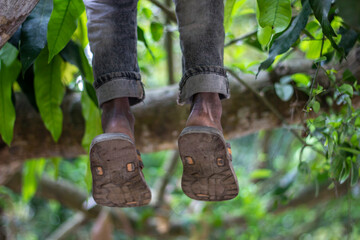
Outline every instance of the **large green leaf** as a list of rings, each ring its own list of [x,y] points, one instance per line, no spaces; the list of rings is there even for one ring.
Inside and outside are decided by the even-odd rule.
[[[18,50],[12,45],[8,43],[6,43],[0,50],[0,58],[4,63],[5,65],[9,66],[14,62],[18,55]]]
[[[89,42],[88,37],[87,22],[87,18],[85,10],[80,16],[78,20],[78,26],[72,38],[74,40],[81,45],[83,49],[87,46]]]
[[[341,50],[336,43],[332,37],[336,37],[336,34],[333,29],[330,23],[329,18],[329,14],[328,16],[331,7],[332,1],[333,0],[309,0],[312,9],[316,18],[320,23],[324,34],[330,41],[333,47],[337,50],[341,52]]]
[[[89,63],[87,59],[83,49],[73,41],[70,41],[65,48],[61,51],[61,55],[64,59],[65,60],[78,67],[83,79],[84,79],[85,89],[93,102],[97,107],[98,105],[98,101],[97,99],[95,90],[92,84],[94,80],[92,72],[92,68]]]
[[[345,56],[347,56],[356,43],[359,36],[359,34],[355,31],[351,29],[340,28],[341,40],[339,44],[339,47],[343,49]]]
[[[150,29],[152,37],[154,41],[158,41],[160,40],[162,36],[164,31],[164,27],[161,23],[157,22],[152,22],[150,26]]]
[[[153,59],[155,59],[155,57],[152,52],[146,40],[144,30],[140,27],[138,25],[137,30],[138,41],[144,42],[143,43],[144,45],[149,52]]]
[[[102,133],[101,119],[101,115],[100,111],[94,103],[89,96],[87,91],[84,90],[81,95],[82,113],[85,120],[85,130],[84,135],[82,141],[82,145],[85,150],[89,153],[90,144],[94,137]],[[88,159],[87,166],[85,176],[85,181],[87,188],[89,194],[91,191],[92,185],[92,181],[90,165],[90,161]]]
[[[28,202],[35,194],[37,189],[38,183],[39,180],[45,168],[46,163],[45,159],[33,159],[25,162],[23,167],[22,188],[22,198],[24,202]]]
[[[12,92],[12,86],[18,75],[20,71],[21,65],[17,59],[18,52],[15,47],[14,47],[8,43],[0,50],[0,134],[3,140],[6,144],[10,145],[13,138],[13,130],[16,116],[15,111],[11,98]]]
[[[48,62],[50,62],[52,58],[64,48],[71,38],[77,27],[77,20],[79,16],[83,13],[84,9],[84,3],[80,0],[54,0],[54,8],[49,21],[48,28],[47,36],[49,53],[49,58]]]
[[[26,71],[33,63],[38,55],[40,54],[41,50],[45,47],[47,38],[47,28],[50,17],[52,10],[52,0],[41,0],[34,9],[23,24],[21,31],[20,57],[22,64],[22,68],[23,76]]]
[[[274,41],[270,49],[268,59],[261,63],[260,67],[258,71],[266,69],[271,66],[274,61],[276,56],[284,53],[296,42],[299,37],[301,32],[305,27],[307,23],[311,10],[308,0],[303,2],[303,7],[301,12],[292,22],[289,28],[284,32],[276,39]]]
[[[230,26],[232,14],[236,0],[226,0],[224,10],[224,26],[226,33]]]
[[[89,151],[89,147],[93,138],[98,135],[102,133],[101,118],[100,110],[97,107],[93,102],[86,91],[83,91],[81,96],[82,112],[83,116],[85,120],[85,132],[82,141],[83,148]]]
[[[64,87],[61,81],[61,67],[62,61],[60,56],[55,56],[50,63],[47,62],[48,58],[48,52],[46,47],[35,61],[35,81],[34,79],[36,101],[41,116],[47,129],[49,130],[54,140],[58,141],[62,131],[62,127],[63,115],[60,107],[64,94]]]
[[[271,27],[276,33],[281,32],[287,28],[291,20],[292,11],[291,4],[290,0],[257,0],[259,14],[258,18],[259,22],[259,25],[263,28],[267,27]]]

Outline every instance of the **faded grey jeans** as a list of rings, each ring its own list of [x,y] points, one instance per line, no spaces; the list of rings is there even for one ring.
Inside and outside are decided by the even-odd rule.
[[[128,97],[131,105],[141,102],[145,96],[137,60],[137,0],[84,0],[88,19],[88,27],[90,46],[93,55],[94,85],[98,99],[99,105],[115,98]],[[229,97],[229,91],[228,82],[223,64],[224,32],[223,22],[224,16],[224,7],[223,0],[174,0],[180,36],[180,42],[183,55],[182,65],[183,69],[183,76],[180,83],[179,104],[190,103],[195,93],[208,92],[218,93],[221,99]]]

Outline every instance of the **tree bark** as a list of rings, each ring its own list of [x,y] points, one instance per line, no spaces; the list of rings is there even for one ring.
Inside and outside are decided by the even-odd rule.
[[[67,158],[77,157],[82,154],[86,154],[81,144],[82,137],[84,132],[84,122],[81,112],[80,94],[70,93],[65,96],[62,106],[64,118],[62,135],[58,143],[54,143],[49,133],[45,128],[40,116],[29,103],[23,94],[19,93],[16,96],[16,118],[13,141],[10,148],[0,141],[0,184],[4,183],[8,176],[21,166],[22,162],[29,158],[50,157],[60,156]],[[177,86],[174,85],[158,89],[148,90],[146,100],[134,107],[133,111],[136,119],[135,130],[136,145],[143,153],[176,148],[177,138],[184,126],[189,112],[188,107],[181,107],[176,104]],[[265,129],[272,129],[281,126],[281,122],[263,103],[257,96],[230,78],[231,94],[231,99],[223,101],[223,112],[222,123],[225,137],[229,139],[239,137]],[[308,98],[304,93],[298,91],[290,101],[284,102],[278,98],[273,90],[273,85],[280,77],[296,73],[313,73],[312,62],[299,59],[283,64],[270,73],[262,72],[256,81],[252,75],[239,75],[243,79],[265,96],[270,103],[275,107],[289,124],[299,123],[303,117],[303,108]],[[349,57],[347,61],[337,67],[339,80],[342,76],[342,72],[346,69],[350,69],[356,77],[360,80],[360,49],[356,49]],[[360,107],[360,97],[353,97],[354,108]],[[320,75],[319,82],[325,82],[326,78]],[[327,111],[325,101],[322,102],[323,110]]]
[[[10,38],[24,21],[31,12],[38,2],[40,0],[19,0],[15,1],[9,0],[0,0],[0,49]]]

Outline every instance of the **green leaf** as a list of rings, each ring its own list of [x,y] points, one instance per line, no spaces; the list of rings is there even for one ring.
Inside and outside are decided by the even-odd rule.
[[[281,32],[287,28],[291,20],[292,14],[291,4],[290,0],[257,0],[258,7],[259,11],[259,15],[258,20],[259,20],[259,24],[262,28],[269,27],[275,31],[275,33]]]
[[[149,52],[153,59],[155,59],[155,58],[152,52],[147,43],[143,29],[138,26],[137,29],[138,42],[139,41],[140,41],[144,43],[144,45]]]
[[[9,43],[6,43],[0,50],[0,58],[6,66],[9,66],[14,62],[18,55],[18,51],[14,46]]]
[[[260,25],[257,32],[257,37],[259,41],[262,46],[267,46],[271,39],[273,32],[272,28],[269,26],[268,26],[264,28],[263,29]]]
[[[78,20],[78,26],[76,30],[73,35],[73,39],[78,43],[81,45],[82,49],[83,49],[87,46],[89,42],[88,37],[87,22],[87,18],[85,10],[80,16]]]
[[[63,58],[65,61],[69,62],[74,65],[78,68],[82,76],[85,77],[85,71],[83,65],[81,56],[81,52],[83,51],[80,46],[73,41],[70,41],[66,46],[60,53],[60,54]]]
[[[356,162],[352,162],[351,173],[351,186],[353,186],[357,184],[359,177],[359,168]]]
[[[312,105],[312,108],[315,113],[318,113],[320,109],[320,103],[318,101],[314,101]]]
[[[297,74],[293,74],[291,77],[297,85],[297,86],[301,87],[299,86],[308,87],[310,84],[310,77],[308,75],[300,73],[295,73]]]
[[[29,160],[25,162],[23,167],[22,188],[22,198],[24,202],[28,202],[35,195],[40,177],[41,177],[45,167],[46,162],[45,159],[32,159],[34,160]]]
[[[236,0],[226,0],[224,10],[224,24],[225,32],[227,32],[230,26],[231,22],[232,14]]]
[[[88,194],[91,194],[92,186],[92,176],[90,164],[90,160],[88,159],[86,163],[87,163],[86,166],[85,178],[85,182],[87,189]]]
[[[160,40],[163,34],[164,30],[164,26],[160,23],[156,22],[152,22],[150,26],[150,29],[153,40],[156,41],[156,42]]]
[[[48,28],[47,36],[49,53],[49,57],[48,62],[57,54],[64,48],[71,38],[77,27],[77,21],[78,17],[82,14],[85,8],[82,0],[53,0],[54,4],[54,8],[49,21]]]
[[[336,43],[333,38],[337,36],[332,27],[329,20],[329,15],[328,15],[331,8],[332,0],[309,0],[309,2],[316,18],[320,23],[324,34],[330,41],[332,46],[341,53],[341,50]]]
[[[341,40],[339,44],[339,47],[343,49],[345,54],[345,56],[347,56],[356,43],[359,36],[359,34],[355,31],[351,29],[348,29],[340,28]]]
[[[251,179],[263,179],[268,178],[272,176],[272,171],[269,169],[256,169],[258,170],[253,171],[250,176]]]
[[[61,160],[61,158],[57,157],[52,158],[50,159],[54,167],[54,179],[57,180],[59,176],[59,167]]]
[[[343,84],[339,87],[339,91],[342,93],[348,94],[351,98],[353,95],[353,87],[351,85],[347,84]]]
[[[82,145],[87,151],[88,153],[92,139],[96,136],[102,133],[101,118],[100,110],[97,107],[93,102],[88,95],[86,91],[83,91],[81,96],[82,112],[85,122],[85,132],[82,141]]]
[[[36,101],[41,116],[47,129],[49,130],[55,142],[57,142],[61,134],[62,130],[62,126],[63,116],[62,111],[60,107],[64,94],[64,87],[61,81],[61,67],[62,61],[60,56],[55,56],[52,61],[48,64],[48,54],[47,48],[44,48],[35,62],[34,68],[35,72],[35,77],[34,81]]]
[[[338,178],[340,184],[344,183],[349,177],[350,173],[350,170],[345,161],[343,164],[343,167],[340,173],[339,178],[339,180]]]
[[[308,174],[312,171],[311,170],[307,162],[302,161],[298,166],[298,171],[303,174]]]
[[[79,70],[84,80],[85,88],[85,89],[92,100],[97,107],[98,105],[98,101],[97,99],[95,90],[91,83],[93,83],[94,79],[93,76],[92,69],[85,55],[84,51],[79,45],[72,41],[70,41],[64,49],[60,53],[64,60],[78,67]]]
[[[294,91],[293,86],[289,84],[283,84],[275,83],[275,91],[277,95],[281,100],[286,101],[290,100],[290,99],[293,95]]]
[[[17,59],[18,52],[15,47],[14,47],[8,43],[0,50],[0,134],[4,142],[9,146],[13,138],[13,132],[15,121],[16,115],[14,106],[11,99],[12,93],[12,87],[20,71],[21,65]]]
[[[90,145],[94,137],[102,133],[101,118],[100,110],[97,107],[93,102],[88,95],[86,91],[83,91],[81,96],[82,112],[85,122],[85,132],[82,141],[82,145],[85,150],[89,153]],[[89,194],[92,187],[92,181],[90,165],[90,161],[87,161],[87,167],[85,175],[85,181],[87,188]]]
[[[322,56],[314,60],[315,65],[317,63],[319,63],[327,60],[327,57],[326,56]]]
[[[345,81],[356,82],[357,80],[353,74],[349,69],[346,69],[343,74],[342,79],[343,77],[343,81]]]
[[[52,0],[40,0],[34,9],[23,24],[21,30],[20,56],[21,61],[22,65],[23,76],[26,71],[34,62],[37,57],[46,44],[47,36],[47,28],[53,6]]]
[[[270,49],[268,59],[261,63],[259,68],[259,72],[262,70],[269,68],[274,61],[276,56],[284,53],[289,50],[292,45],[296,42],[299,37],[301,32],[305,27],[307,23],[309,16],[311,12],[310,6],[308,0],[303,3],[303,8],[301,12],[292,22],[289,28],[284,32],[276,39],[274,41]]]

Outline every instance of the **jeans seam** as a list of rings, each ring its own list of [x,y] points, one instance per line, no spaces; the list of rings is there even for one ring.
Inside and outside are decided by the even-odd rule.
[[[227,77],[226,72],[224,68],[219,66],[198,66],[191,68],[186,71],[182,79],[181,80],[179,85],[180,89],[184,86],[186,82],[190,77],[201,74],[213,74],[225,77],[225,78]]]
[[[121,72],[113,72],[105,74],[100,76],[94,81],[93,85],[95,89],[97,89],[104,84],[111,81],[116,78],[116,79],[120,79],[132,81],[140,81],[142,84],[140,73],[136,72],[127,71],[123,71]]]

